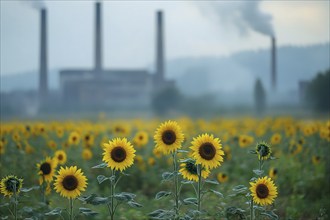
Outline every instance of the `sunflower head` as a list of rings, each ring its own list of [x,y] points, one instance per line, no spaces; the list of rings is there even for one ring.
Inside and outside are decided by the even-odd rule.
[[[18,194],[19,193],[23,183],[23,179],[20,179],[13,175],[10,175],[3,178],[0,183],[0,192],[5,195],[3,196],[7,196],[11,197],[14,193]]]
[[[193,159],[187,159],[185,160],[180,165],[180,169],[179,171],[185,180],[186,179],[192,181],[198,182],[197,164],[196,163]],[[202,178],[206,179],[209,176],[210,172],[208,169],[204,168],[202,168],[202,173],[201,171]]]
[[[129,141],[128,142],[126,138],[115,138],[108,143],[104,143],[103,146],[104,153],[103,154],[103,161],[109,165],[107,166],[114,170],[118,170],[122,171],[129,167],[134,163],[135,151],[135,150]]]
[[[222,146],[220,142],[220,139],[216,138],[215,139],[213,135],[206,134],[202,134],[196,138],[195,137],[191,143],[193,145],[190,147],[192,150],[192,155],[195,160],[196,160],[196,164],[200,164],[208,169],[216,168],[216,167],[220,166],[223,161],[224,151],[222,150]]]
[[[61,165],[65,164],[66,160],[67,160],[67,156],[65,151],[63,150],[59,150],[55,152],[55,154],[54,158],[57,160],[58,164],[62,164]]]
[[[263,206],[272,204],[274,200],[277,196],[278,195],[277,188],[273,182],[269,177],[262,177],[264,178],[259,178],[254,182],[250,182],[251,187],[250,188],[251,193],[254,203],[258,204]]]
[[[278,174],[278,169],[276,168],[271,168],[269,171],[269,177],[273,179],[276,179]]]
[[[145,146],[148,142],[149,137],[147,132],[143,131],[139,131],[135,136],[133,141],[136,146],[141,147]]]
[[[270,158],[272,152],[270,147],[267,143],[263,142],[256,144],[256,152],[258,155],[259,160],[268,160],[266,159]]]
[[[46,159],[38,164],[37,163],[38,173],[41,176],[40,181],[40,185],[44,180],[47,182],[51,182],[53,178],[55,171],[55,170],[57,166],[57,159],[52,159],[49,157],[46,158]]]
[[[61,167],[59,171],[54,184],[54,188],[57,193],[61,193],[59,194],[64,197],[73,199],[79,196],[80,196],[81,192],[86,190],[87,184],[87,179],[84,175],[82,171],[75,166],[70,166],[72,167],[64,167],[66,168]]]
[[[154,138],[156,144],[156,148],[157,148],[165,154],[169,154],[175,151],[180,148],[181,148],[181,145],[184,140],[184,136],[180,126],[179,126],[177,122],[168,120],[169,121],[162,123],[158,128],[155,133]]]
[[[321,159],[321,157],[316,155],[315,155],[313,156],[312,157],[312,161],[314,165],[316,165],[320,163]]]
[[[228,180],[228,175],[224,173],[218,173],[217,176],[217,180],[221,183],[227,182]]]

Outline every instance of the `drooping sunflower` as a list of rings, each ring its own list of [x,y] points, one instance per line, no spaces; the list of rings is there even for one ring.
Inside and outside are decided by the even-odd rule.
[[[265,142],[261,142],[256,145],[256,152],[258,155],[259,160],[268,160],[266,159],[270,158],[272,151],[271,152],[271,147]]]
[[[220,166],[223,161],[224,151],[222,150],[222,146],[219,138],[214,138],[214,136],[212,135],[206,134],[202,134],[196,138],[195,137],[191,143],[193,145],[189,148],[192,149],[192,155],[195,160],[196,160],[196,164],[200,164],[204,167],[208,169],[216,168],[216,167]]]
[[[82,171],[75,166],[70,166],[72,167],[61,167],[56,176],[56,181],[55,179],[54,187],[55,191],[61,195],[62,196],[71,199],[73,199],[79,196],[80,196],[81,192],[86,190],[87,185],[87,179],[84,175]]]
[[[65,164],[66,160],[67,162],[67,156],[65,151],[63,150],[59,150],[55,152],[55,154],[54,158],[56,158],[58,162],[58,164],[62,165]]]
[[[104,143],[103,146],[103,151],[104,149],[103,156],[103,161],[106,162],[111,169],[118,170],[122,171],[131,166],[134,162],[135,152],[136,152],[131,143],[125,138],[114,138],[108,143]]]
[[[198,182],[197,166],[194,160],[187,159],[182,163],[180,165],[181,168],[180,168],[179,172],[182,174],[183,178],[188,180]],[[205,179],[209,176],[210,172],[208,169],[204,168],[202,168],[201,176]]]
[[[184,136],[180,126],[179,126],[177,122],[169,120],[169,121],[162,123],[158,128],[155,133],[154,138],[156,144],[156,148],[157,148],[165,154],[169,154],[181,148],[181,145],[184,140]]]
[[[254,203],[258,204],[263,206],[272,204],[274,200],[277,196],[278,195],[277,188],[271,179],[266,176],[262,178],[258,178],[255,182],[250,182],[251,187],[250,188],[251,193],[253,198]]]
[[[2,179],[1,178],[0,187],[0,192],[6,196],[10,197],[16,192],[17,195],[19,193],[23,183],[23,179],[17,178],[17,177],[13,175],[8,175],[10,176],[7,176]]]
[[[57,161],[56,159],[52,159],[49,157],[45,157],[47,158],[43,161],[37,164],[38,172],[38,173],[41,177],[40,178],[40,184],[44,183],[43,182],[43,178],[46,182],[51,182],[53,179],[54,173],[55,175],[55,170],[57,165]]]
[[[229,179],[227,174],[223,173],[218,173],[217,176],[217,180],[221,183],[227,182],[228,180]]]

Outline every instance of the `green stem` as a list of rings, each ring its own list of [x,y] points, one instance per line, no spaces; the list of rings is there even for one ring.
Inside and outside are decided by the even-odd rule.
[[[111,187],[110,189],[111,193],[111,206],[110,210],[111,210],[110,212],[111,220],[114,220],[114,216],[115,212],[114,207],[114,196],[115,188],[116,182],[115,184],[115,179],[110,181]],[[112,178],[115,174],[115,172],[112,168],[112,176],[111,176]]]
[[[18,203],[16,191],[16,182],[14,185],[14,216],[15,220],[17,220],[17,205]]]
[[[72,220],[73,220],[73,200],[71,197],[69,200],[70,211],[69,216],[70,214],[69,219]]]
[[[177,219],[179,216],[179,203],[178,186],[178,172],[176,156],[176,152],[175,152],[172,154],[173,158],[174,175],[174,182],[175,198],[175,209],[176,215],[175,219]]]
[[[202,168],[200,164],[197,165],[198,182],[197,195],[198,211],[199,213],[201,210],[201,183],[202,178],[201,176]]]
[[[254,220],[254,213],[253,202],[253,198],[251,198],[250,209],[250,219],[253,220]]]

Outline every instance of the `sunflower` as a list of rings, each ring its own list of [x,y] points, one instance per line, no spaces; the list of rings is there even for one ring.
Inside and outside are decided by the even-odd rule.
[[[272,152],[270,147],[267,143],[263,142],[259,143],[258,143],[256,147],[256,152],[258,155],[259,160],[266,160],[270,157]]]
[[[138,147],[141,147],[147,144],[148,142],[149,137],[147,132],[143,131],[139,131],[135,136],[133,140],[134,144]]]
[[[0,142],[0,155],[5,153],[5,144],[1,139]]]
[[[269,171],[269,174],[270,178],[275,179],[277,178],[278,170],[279,169],[273,168],[272,167]]]
[[[46,159],[38,164],[37,165],[38,170],[39,170],[38,174],[41,176],[40,180],[40,184],[44,183],[43,182],[43,178],[46,182],[51,182],[53,178],[57,164],[57,160],[53,159],[52,159],[49,157],[46,158]]]
[[[0,183],[0,192],[5,195],[3,196],[7,196],[11,197],[14,193],[18,194],[19,193],[23,183],[23,179],[20,179],[13,175],[10,175],[3,178]]]
[[[68,143],[71,145],[78,145],[80,141],[80,136],[78,132],[74,131],[72,132],[71,132],[69,136]]]
[[[86,133],[88,134],[85,134],[83,139],[84,143],[84,146],[89,147],[93,146],[94,144],[94,135],[90,134]]]
[[[135,150],[129,141],[128,142],[126,138],[115,138],[108,142],[110,143],[104,143],[103,146],[104,153],[103,154],[103,161],[106,162],[111,169],[118,170],[122,171],[129,167],[134,163],[135,151]]]
[[[86,148],[82,151],[82,158],[85,160],[90,160],[93,156],[93,154],[91,150]]]
[[[62,138],[64,134],[64,129],[61,127],[57,127],[56,130],[56,134],[58,138]]]
[[[271,179],[267,177],[262,177],[264,178],[259,178],[254,182],[250,182],[251,187],[250,188],[251,193],[253,198],[254,203],[264,206],[264,205],[268,205],[272,204],[274,200],[277,196],[278,195],[277,188]]]
[[[240,135],[238,140],[239,144],[240,147],[243,148],[247,147],[248,146],[253,143],[254,139],[252,136],[246,135]]]
[[[60,193],[61,196],[68,198],[73,199],[79,196],[80,196],[81,192],[86,190],[87,184],[87,179],[84,175],[82,171],[75,166],[70,166],[72,167],[64,167],[66,168],[61,167],[59,171],[54,184],[54,188],[57,193]]]
[[[57,160],[58,163],[62,165],[65,164],[66,160],[67,162],[67,156],[65,151],[63,150],[59,150],[55,152],[55,156],[54,156]]]
[[[181,146],[181,145],[184,140],[184,136],[180,127],[177,122],[168,120],[170,121],[162,123],[158,128],[155,133],[154,138],[156,144],[156,148],[160,149],[164,154],[168,154],[173,152],[182,147]]]
[[[51,140],[49,142],[48,140],[48,144],[47,142],[49,148],[53,150],[55,150],[57,147],[57,145],[55,141]]]
[[[321,157],[319,156],[312,156],[312,161],[314,165],[316,165],[320,163],[321,159]]]
[[[281,135],[278,133],[274,133],[276,134],[273,134],[270,141],[272,145],[276,145],[280,143],[282,139]]]
[[[222,146],[220,142],[220,139],[216,138],[215,139],[213,135],[206,134],[202,134],[196,138],[195,137],[191,143],[193,145],[189,148],[192,149],[192,155],[195,160],[196,160],[196,164],[200,164],[208,169],[215,168],[221,165],[221,162],[223,162],[224,151],[222,150]]]
[[[228,180],[228,175],[224,173],[218,173],[217,176],[217,180],[221,183],[227,182]]]
[[[184,160],[186,161],[180,164],[180,168],[179,172],[182,174],[183,178],[188,180],[198,182],[197,166],[195,161],[191,159],[187,159],[189,160]],[[210,172],[208,169],[204,168],[202,168],[201,176],[205,179],[209,176]]]

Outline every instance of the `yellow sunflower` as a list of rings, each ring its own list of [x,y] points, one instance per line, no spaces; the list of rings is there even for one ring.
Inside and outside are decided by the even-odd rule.
[[[118,170],[122,171],[129,167],[134,163],[135,151],[135,150],[129,141],[128,142],[126,138],[115,138],[108,142],[110,143],[104,143],[103,146],[104,153],[103,154],[103,161],[106,162],[111,169]]]
[[[93,154],[91,150],[87,148],[83,150],[82,153],[82,158],[85,160],[90,160],[93,156]]]
[[[71,132],[69,136],[68,143],[71,145],[78,145],[80,141],[80,136],[78,132],[74,131],[72,132]]]
[[[61,195],[62,196],[71,199],[73,199],[79,196],[80,196],[81,192],[86,190],[87,185],[87,179],[84,175],[82,171],[75,166],[70,166],[72,167],[64,167],[66,168],[61,167],[61,168],[58,172],[58,174],[55,181],[54,186],[55,191]]]
[[[57,160],[56,159],[52,159],[49,157],[48,156],[45,160],[37,164],[38,172],[39,170],[38,174],[41,176],[40,180],[40,184],[44,183],[43,182],[43,178],[46,182],[51,182],[53,178],[57,164]]]
[[[270,141],[272,145],[276,145],[280,143],[282,139],[282,136],[278,133],[274,133],[276,134],[273,134]]]
[[[217,176],[217,180],[221,183],[227,182],[228,180],[229,179],[227,174],[223,173],[218,173]]]
[[[216,167],[220,166],[223,161],[224,151],[222,150],[222,146],[220,142],[220,139],[216,138],[215,139],[213,135],[206,134],[202,134],[196,138],[195,137],[191,143],[193,145],[189,148],[192,149],[192,155],[195,160],[196,160],[196,164],[200,164],[204,167],[208,169],[216,168]]]
[[[247,147],[248,146],[253,143],[254,139],[252,136],[246,135],[240,135],[238,140],[239,144],[240,147],[243,148]]]
[[[256,147],[256,152],[258,155],[259,160],[268,160],[266,159],[270,158],[272,152],[270,147],[267,143],[263,142],[259,143],[258,143]]]
[[[321,157],[319,156],[314,156],[316,155],[312,156],[312,161],[314,165],[316,165],[320,163],[321,159]]]
[[[54,158],[56,158],[57,162],[61,165],[65,164],[65,163],[67,160],[67,156],[65,151],[63,150],[59,150],[55,152],[55,154]]]
[[[148,142],[149,136],[147,132],[143,131],[139,131],[135,136],[133,140],[134,144],[138,147],[141,147],[147,144]]]
[[[262,177],[264,178],[259,178],[254,182],[250,182],[251,187],[250,188],[251,193],[253,198],[254,203],[258,204],[263,206],[272,204],[274,200],[277,196],[278,195],[277,188],[271,179],[267,177]]]
[[[158,128],[155,133],[154,138],[156,144],[156,148],[157,148],[165,154],[169,154],[175,151],[180,148],[181,148],[181,145],[184,140],[184,136],[180,127],[177,122],[168,120],[170,121],[162,123]]]
[[[269,171],[269,177],[273,179],[276,179],[278,174],[278,170],[275,168],[271,168]]]
[[[13,175],[10,175],[3,178],[0,183],[0,192],[6,196],[11,197],[14,193],[18,194],[19,193],[23,183],[23,179],[20,179]]]
[[[198,182],[197,166],[194,160],[186,160],[186,161],[180,164],[180,169],[179,171],[185,180],[186,179],[192,181]],[[208,169],[204,168],[202,168],[201,176],[205,179],[209,176],[210,172]]]

